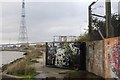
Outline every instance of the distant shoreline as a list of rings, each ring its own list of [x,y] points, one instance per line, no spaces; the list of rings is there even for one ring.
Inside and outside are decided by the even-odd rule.
[[[1,57],[0,57],[2,61],[0,64],[1,64],[0,68],[2,68],[2,66],[9,64],[20,58],[23,58],[24,57],[23,53],[24,55],[24,52],[16,51],[0,51],[1,53],[0,52],[1,56],[0,54]],[[20,54],[19,55],[19,53],[20,53]],[[3,54],[4,54],[4,55],[3,56]],[[9,56],[9,54],[10,54],[10,55]]]

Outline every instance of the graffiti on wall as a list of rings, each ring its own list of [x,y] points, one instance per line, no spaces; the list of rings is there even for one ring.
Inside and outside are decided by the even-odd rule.
[[[53,65],[59,67],[69,67],[73,66],[76,67],[80,67],[80,56],[81,52],[80,47],[80,43],[66,43],[62,42],[60,43],[48,43],[47,46],[47,65]]]
[[[87,69],[88,71],[100,76],[104,77],[104,62],[103,64],[104,60],[103,59],[104,55],[103,52],[104,54],[103,49],[103,41],[94,41],[90,42],[87,42],[86,46],[87,44],[86,48],[87,46],[87,56],[86,54],[87,58],[87,61],[86,64],[87,62],[86,66],[87,64]]]
[[[119,63],[120,59],[119,61],[120,53],[120,38],[109,38],[111,39],[106,39],[105,42],[104,46],[105,44],[105,70],[106,70],[105,72],[106,76],[104,77],[109,78],[120,78],[120,72],[119,67],[120,61]]]

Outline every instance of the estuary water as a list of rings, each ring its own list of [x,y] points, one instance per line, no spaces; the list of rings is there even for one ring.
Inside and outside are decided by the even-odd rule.
[[[25,57],[24,56],[24,54],[23,56],[24,52],[10,51],[0,51],[0,66],[1,68],[3,63],[3,65],[6,64],[7,64],[19,58]]]

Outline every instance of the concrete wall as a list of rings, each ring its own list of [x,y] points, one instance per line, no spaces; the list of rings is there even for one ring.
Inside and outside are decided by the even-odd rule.
[[[90,42],[87,42],[86,45],[87,49],[86,58],[86,64],[87,62],[86,67],[88,71],[96,74],[97,75],[104,77],[104,46],[103,48],[104,44],[103,46],[103,41],[94,41]]]
[[[119,68],[120,58],[119,59],[120,55],[120,37],[118,38],[113,38],[105,39],[104,41],[105,55],[105,78],[119,78],[120,80],[120,68],[119,70],[120,66]]]
[[[86,57],[86,67],[88,71],[100,76],[106,78],[119,78],[120,80],[120,36],[119,38],[117,37],[115,38],[109,38],[101,41],[97,41],[87,42],[86,45],[87,50]]]

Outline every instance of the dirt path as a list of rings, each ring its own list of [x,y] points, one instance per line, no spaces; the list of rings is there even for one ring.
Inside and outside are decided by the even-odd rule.
[[[68,74],[59,74],[62,73],[70,71],[74,71],[72,70],[64,69],[56,68],[46,67],[44,61],[46,60],[43,59],[43,55],[41,58],[35,60],[39,61],[39,63],[35,63],[34,66],[37,72],[41,73],[39,74],[35,77],[35,80],[39,79],[37,80],[44,78],[55,78],[62,79],[67,76],[68,79],[69,77],[72,78],[101,78],[97,76],[88,72],[84,71],[80,71],[79,73],[75,74],[70,74],[68,77]]]
[[[64,78],[64,74],[58,74],[65,71],[71,71],[66,69],[62,69],[56,68],[46,67],[45,64],[44,56],[40,57],[39,59],[35,59],[40,62],[39,63],[35,63],[33,66],[35,67],[36,71],[36,72],[41,73],[34,78],[42,78],[51,77]]]

